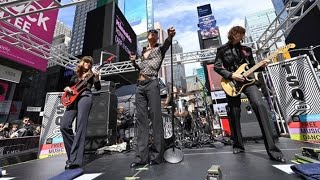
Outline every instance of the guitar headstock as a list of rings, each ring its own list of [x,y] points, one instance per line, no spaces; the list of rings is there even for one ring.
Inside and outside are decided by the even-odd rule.
[[[277,49],[278,52],[279,50],[283,52],[280,53],[286,53],[289,49],[294,48],[297,46],[293,43],[290,43],[286,45]]]
[[[97,71],[99,71],[104,65],[112,63],[113,58],[117,57],[116,56],[112,54],[111,56],[103,61],[101,65],[96,68]]]
[[[295,48],[297,46],[293,43],[290,43],[286,45],[279,48],[274,51],[264,59],[269,59],[273,61],[274,59],[275,58],[276,58],[278,54],[289,52],[287,51],[291,48]]]

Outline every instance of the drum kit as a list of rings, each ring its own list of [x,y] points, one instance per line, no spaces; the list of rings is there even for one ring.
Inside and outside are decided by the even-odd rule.
[[[207,99],[200,95],[204,92],[197,90],[195,91],[191,91],[187,93],[180,93],[174,92],[174,98],[173,103],[170,104],[174,106],[174,119],[175,145],[181,148],[190,148],[196,146],[201,147],[213,141],[213,127],[214,117],[208,105],[212,104],[212,100]],[[162,102],[163,114],[164,136],[166,144],[168,147],[173,145],[172,134],[171,110],[171,106],[165,106]]]
[[[214,141],[213,125],[220,122],[220,120],[215,120],[216,117],[208,106],[212,104],[211,98],[205,98],[201,95],[203,92],[199,90],[183,93],[173,93],[174,95],[173,103],[168,102],[169,96],[162,99],[161,103],[163,124],[164,131],[165,147],[168,148],[174,146],[181,148],[201,147]],[[130,144],[130,149],[134,149],[136,146],[136,124],[135,126],[136,119],[134,111],[131,115],[131,110],[119,106],[117,120],[118,144],[124,141]],[[173,138],[172,112],[171,111],[173,105],[174,107],[174,130],[175,138]]]

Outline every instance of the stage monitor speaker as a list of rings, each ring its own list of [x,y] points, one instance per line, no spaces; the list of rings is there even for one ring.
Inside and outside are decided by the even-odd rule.
[[[262,135],[258,120],[249,102],[247,101],[241,103],[241,120],[240,118],[241,126],[241,130],[242,136],[244,140],[258,140],[262,139]],[[274,139],[278,139],[278,132],[275,126],[271,112],[269,107],[266,101],[262,101],[264,105],[267,110],[268,118],[271,126],[273,137]]]
[[[93,104],[90,112],[88,121],[85,148],[86,151],[94,151],[104,146],[116,144],[117,134],[116,127],[117,129],[117,96],[113,93],[109,91],[99,91],[97,92],[93,92]]]

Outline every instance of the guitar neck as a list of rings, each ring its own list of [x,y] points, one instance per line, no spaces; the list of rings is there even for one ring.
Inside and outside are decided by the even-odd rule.
[[[265,62],[261,61],[255,65],[247,71],[242,74],[244,77],[248,77],[250,75],[263,65],[264,63]]]
[[[78,84],[77,83],[76,89],[78,90],[84,86],[90,78],[94,76],[94,74],[91,74],[82,81]],[[100,70],[103,66],[103,64],[101,65],[97,68],[96,67],[96,71],[100,71]]]
[[[79,84],[77,84],[76,88],[78,92],[81,88],[82,88],[93,75],[94,74],[90,74],[90,75],[83,80],[84,81],[79,82]]]
[[[278,49],[267,57],[264,59],[269,59],[271,60],[276,57],[279,53],[283,53],[288,51],[288,49],[296,47],[294,43],[291,43],[287,45]],[[261,61],[255,65],[247,71],[242,74],[244,75],[242,76],[247,77],[254,72],[264,64],[264,63],[265,62]]]

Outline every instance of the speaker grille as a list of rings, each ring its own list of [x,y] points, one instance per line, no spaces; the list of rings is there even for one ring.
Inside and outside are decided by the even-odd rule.
[[[116,129],[117,123],[116,125],[117,111],[117,98],[115,94],[111,92],[107,91],[108,92],[93,92],[93,105],[91,109],[88,121],[86,139],[86,143],[85,150],[95,150],[105,145],[109,145],[116,144],[117,133]]]

